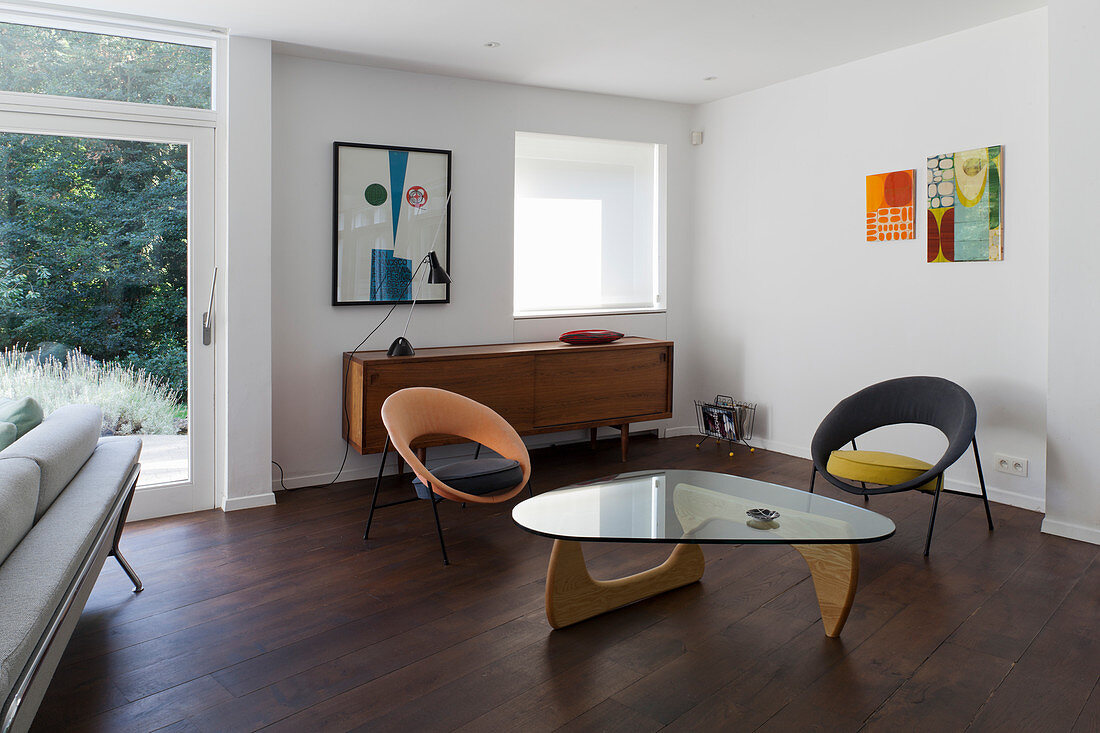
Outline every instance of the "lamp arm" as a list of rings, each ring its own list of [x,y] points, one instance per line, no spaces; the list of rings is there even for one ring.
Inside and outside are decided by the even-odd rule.
[[[406,336],[420,291],[424,283],[423,280],[417,284],[416,291],[412,298],[412,302],[406,323],[402,333],[402,339]],[[427,262],[430,256],[426,255],[417,266],[416,271],[417,271]],[[413,278],[415,278],[416,273],[414,271]]]
[[[434,251],[442,225],[443,220],[448,212],[449,202],[453,193],[453,189],[448,191],[442,208],[445,215],[440,217],[430,248],[418,265],[410,279],[410,286],[420,268],[429,261],[430,254]],[[406,323],[402,333],[402,338],[407,337],[407,332],[420,291],[424,283],[420,281],[417,285],[416,291],[413,296],[412,302]]]

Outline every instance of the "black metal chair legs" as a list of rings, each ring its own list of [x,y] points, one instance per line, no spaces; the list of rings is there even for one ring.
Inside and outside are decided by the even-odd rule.
[[[416,496],[382,504],[378,504],[380,488],[391,444],[387,435],[374,488],[371,505],[363,536],[364,541],[368,540],[371,526],[376,509],[398,505],[418,500]],[[444,566],[450,565],[447,553],[437,506],[442,499],[431,493],[429,501],[432,507],[434,520],[436,527],[442,553]],[[528,481],[527,487],[530,496],[534,496],[532,483]],[[475,459],[479,456],[482,445],[478,444],[475,453]],[[119,555],[119,559],[125,569],[129,567]],[[135,579],[135,584],[140,584],[135,575],[130,576]],[[465,508],[465,503],[461,503],[462,507]]]
[[[991,515],[982,468],[980,462],[976,437],[973,441],[973,449],[985,511],[987,518],[988,527],[990,531],[994,530],[994,526]]]
[[[447,556],[445,544],[439,518],[437,504],[443,499],[438,499],[433,495],[429,500],[432,507],[435,523],[443,557],[443,563],[445,567],[450,564]]]
[[[965,493],[949,490],[943,488],[944,478],[942,474],[937,479],[936,488],[933,495],[933,503],[930,514],[928,530],[923,555],[928,558],[930,551],[930,547],[938,505],[940,493],[952,493],[961,494]],[[989,530],[993,531],[994,527],[977,444],[976,437],[973,441],[973,451],[978,475],[982,498]],[[809,493],[814,493],[815,480],[818,472],[816,466],[812,467]],[[869,494],[863,494],[865,503],[869,501]]]
[[[377,507],[377,500],[390,445],[389,437],[387,435],[373,493],[372,503],[365,528],[363,539],[367,540],[375,511]]]
[[[933,501],[924,551],[924,557],[929,557],[931,539],[940,495],[942,490],[943,478],[942,474],[938,477]]]
[[[390,446],[390,441],[387,436],[376,480],[373,494],[371,507],[365,529],[363,539],[367,541],[373,518],[376,509],[388,507],[416,501],[418,497],[415,496],[379,505],[377,502],[379,494],[381,482],[383,475]]]
[[[985,484],[976,438],[973,438],[972,445],[981,493],[989,531],[993,531],[994,527]],[[938,480],[936,493],[934,498],[932,511],[930,519],[928,535],[925,547],[924,556],[929,557],[930,545],[936,510],[940,493],[952,493],[973,496],[967,493],[943,489],[943,476],[941,475]]]

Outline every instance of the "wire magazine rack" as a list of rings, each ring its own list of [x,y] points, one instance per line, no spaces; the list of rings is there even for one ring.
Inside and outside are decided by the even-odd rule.
[[[713,402],[694,401],[696,409],[698,429],[703,438],[695,446],[699,449],[708,438],[714,439],[719,446],[725,440],[729,446],[729,457],[733,456],[733,443],[742,443],[754,451],[748,441],[752,438],[757,404],[737,400],[725,395],[716,395]]]

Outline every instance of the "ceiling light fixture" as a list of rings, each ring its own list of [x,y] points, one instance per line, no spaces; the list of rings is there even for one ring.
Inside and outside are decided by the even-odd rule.
[[[704,82],[705,81],[713,81],[717,79],[719,77],[715,76],[711,75],[712,76],[707,76],[703,77]]]
[[[487,48],[496,48],[501,46],[500,42],[493,41],[489,41],[482,44]]]

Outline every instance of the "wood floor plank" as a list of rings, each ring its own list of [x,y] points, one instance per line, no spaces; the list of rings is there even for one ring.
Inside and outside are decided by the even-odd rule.
[[[1075,722],[1074,726],[1071,733],[1095,733],[1100,730],[1100,681],[1099,679],[1090,696]]]
[[[75,733],[140,733],[154,730],[185,719],[189,711],[215,704],[231,695],[207,675],[175,687],[79,721],[69,723],[67,729]]]
[[[886,733],[903,730],[965,731],[971,720],[959,717],[957,711],[978,710],[1012,669],[1012,661],[947,642],[941,645],[916,671],[873,715],[864,728],[868,733]],[[935,701],[934,705],[927,705],[928,701]]]
[[[972,731],[996,731],[1014,727],[1027,730],[1069,730],[1077,723],[1100,679],[1100,631],[1096,623],[1100,591],[1100,560],[1096,560],[1097,547],[1084,545],[1083,550],[1094,555],[1089,571],[1083,575],[974,720]],[[1056,537],[1044,537],[1044,545],[1073,553],[1081,552],[1083,543]]]
[[[958,645],[1015,662],[1019,659],[1076,584],[1096,553],[1082,543],[1073,542],[1069,543],[1053,542],[1050,546],[1059,561],[1052,565],[1053,555],[1046,553],[1033,554],[1005,583],[1002,587],[955,631],[950,640]],[[1020,599],[1029,599],[1021,604]]]
[[[645,733],[661,729],[661,724],[609,699],[557,729],[561,733],[584,733],[598,730],[602,733]]]
[[[892,518],[898,529],[893,538],[861,547],[859,589],[841,639],[825,638],[808,568],[789,546],[706,546],[707,568],[700,582],[556,632],[546,624],[542,595],[551,541],[520,530],[510,519],[510,505],[462,508],[447,501],[439,510],[453,565],[443,567],[429,504],[414,502],[381,510],[366,544],[361,537],[374,483],[370,480],[278,494],[278,505],[242,512],[208,512],[128,524],[122,547],[148,587],[136,596],[112,562],[105,567],[40,709],[33,731],[111,730],[220,731],[428,730],[633,731],[932,729],[1096,731],[1100,706],[1099,548],[1039,533],[1041,515],[994,504],[995,532],[988,532],[980,502],[968,497],[942,497],[930,559],[921,557],[931,500],[914,492],[873,497],[868,507]],[[537,492],[624,471],[670,466],[727,472],[807,489],[810,462],[762,450],[694,448],[696,439],[637,437],[626,465],[618,462],[617,440],[532,450]],[[663,561],[667,547],[586,542],[585,555],[594,577],[618,577]],[[863,500],[818,482],[818,493],[864,507]],[[408,496],[408,481],[386,480],[384,498]]]
[[[950,596],[958,607],[954,612],[961,621],[965,612],[954,589],[979,593],[976,577],[960,578],[949,571],[986,538],[967,532],[957,543],[937,553],[937,565],[909,559],[924,545],[919,532],[899,532],[897,549],[905,554],[896,557],[892,568],[858,590],[852,613],[840,640],[828,640],[818,633],[802,634],[702,703],[699,709],[684,716],[685,720],[705,719],[730,704],[755,725],[766,724],[779,731],[824,723],[843,730],[858,725],[899,687],[907,666],[911,673],[938,643],[943,615],[942,596]],[[859,685],[849,690],[851,660],[857,658],[876,673],[858,681]],[[958,505],[952,527],[973,510],[971,505]],[[996,586],[991,579],[985,579],[987,593]],[[945,594],[943,573],[953,589]]]

